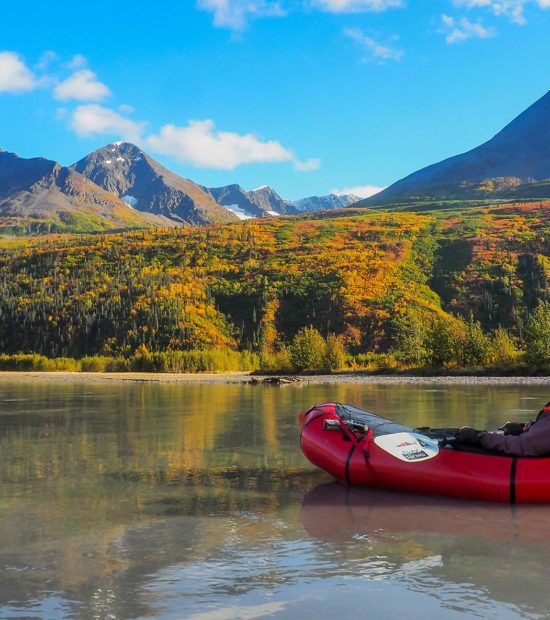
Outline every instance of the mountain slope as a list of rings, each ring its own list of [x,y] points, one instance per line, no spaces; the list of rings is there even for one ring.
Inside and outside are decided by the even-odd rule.
[[[297,211],[291,202],[284,199],[270,187],[265,185],[248,192],[252,197],[252,199],[258,206],[260,208],[271,215],[274,213],[290,215],[297,213]]]
[[[198,185],[170,171],[133,144],[125,142],[116,142],[95,151],[71,166],[75,170],[105,189],[115,194],[139,211],[162,215],[180,224],[201,225],[212,223],[237,221],[237,217],[216,203],[214,199]]]
[[[0,150],[0,231],[19,234],[42,232],[78,232],[126,228],[140,228],[154,226],[165,226],[169,224],[168,220],[155,216],[139,214],[114,195],[104,190],[75,171],[62,166],[56,162],[42,158],[23,159],[14,154]]]
[[[543,183],[536,188],[532,187],[533,183],[550,179],[550,91],[517,117],[489,141],[472,150],[424,168],[400,180],[375,196],[360,202],[364,206],[383,205],[407,202],[472,199],[477,200],[501,198],[528,197],[541,198],[550,196],[550,185]]]

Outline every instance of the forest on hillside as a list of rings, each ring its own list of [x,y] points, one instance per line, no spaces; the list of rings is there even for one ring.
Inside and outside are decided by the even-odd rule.
[[[335,367],[389,355],[409,366],[473,366],[486,364],[490,352],[504,348],[512,359],[528,349],[536,318],[543,327],[547,310],[547,283],[550,255],[550,203],[539,202],[423,214],[374,212],[361,209],[320,213],[315,216],[271,218],[203,228],[167,229],[91,235],[61,235],[0,241],[0,355],[39,354],[48,358],[139,358],[144,362],[156,355],[188,355],[217,350],[226,356],[247,354],[247,366],[285,367],[290,359],[305,369],[314,362],[297,362],[299,347],[314,349],[316,334],[343,356],[327,365]],[[486,351],[475,355],[467,350]]]

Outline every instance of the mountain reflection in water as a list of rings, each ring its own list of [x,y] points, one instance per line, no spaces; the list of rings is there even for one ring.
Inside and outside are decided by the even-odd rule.
[[[346,488],[312,467],[300,453],[296,420],[298,411],[309,404],[334,399],[355,404],[411,425],[471,424],[494,427],[504,419],[515,419],[546,398],[545,389],[522,386],[429,388],[425,386],[365,385],[258,387],[242,385],[94,385],[0,382],[0,618],[185,618],[218,620],[237,618],[332,618],[364,613],[374,618],[465,618],[545,618],[550,604],[545,571],[550,561],[550,537],[545,536],[550,507],[512,507]]]

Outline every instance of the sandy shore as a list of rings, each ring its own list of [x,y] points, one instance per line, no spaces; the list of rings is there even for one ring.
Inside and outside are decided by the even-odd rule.
[[[202,384],[244,384],[251,383],[260,384],[271,375],[252,375],[246,372],[185,374],[181,373],[141,373],[137,372],[121,373],[61,372],[7,372],[0,372],[0,381],[67,383],[95,383],[118,382]],[[373,384],[455,384],[505,385],[509,384],[550,385],[550,376],[534,377],[437,376],[423,377],[396,375],[368,375],[360,373],[347,373],[334,375],[316,375],[291,377],[294,384],[333,384],[350,383]]]

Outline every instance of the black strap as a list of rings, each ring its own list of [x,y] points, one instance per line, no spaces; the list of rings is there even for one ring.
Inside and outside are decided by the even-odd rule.
[[[346,479],[347,484],[350,485],[351,483],[350,474],[350,470],[351,460],[357,445],[353,445],[350,449],[349,453],[347,458],[345,471]]]
[[[517,464],[518,458],[513,456],[510,471],[510,504],[516,504],[516,478]]]

